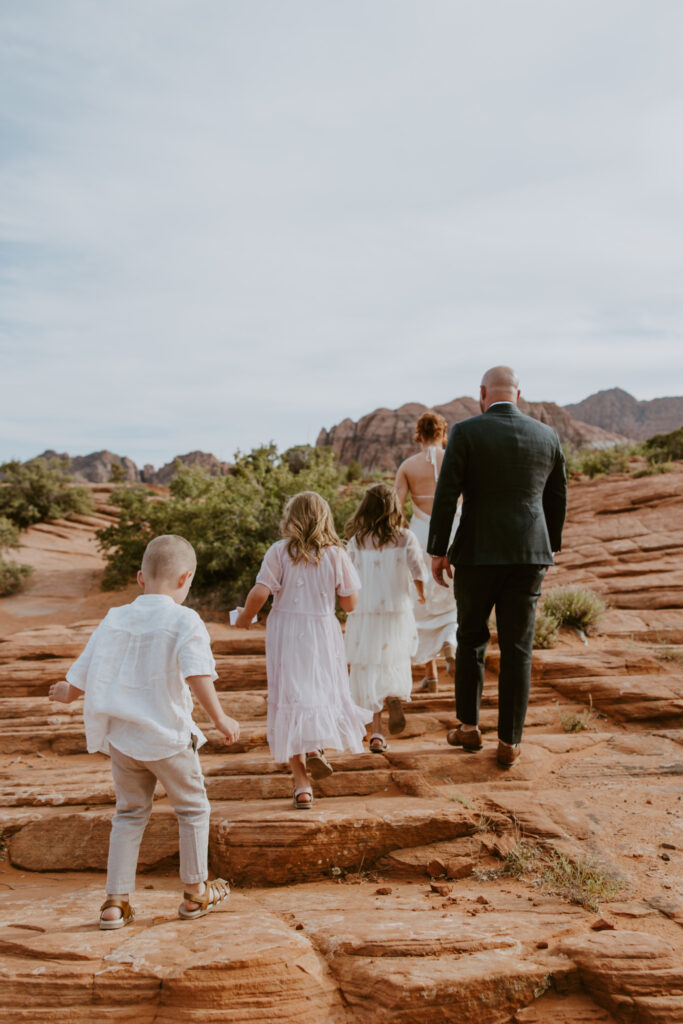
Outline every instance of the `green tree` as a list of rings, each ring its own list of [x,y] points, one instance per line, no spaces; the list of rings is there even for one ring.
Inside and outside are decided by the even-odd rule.
[[[48,518],[56,518],[66,516],[73,512],[88,512],[92,510],[92,501],[89,491],[85,488],[72,485],[61,461],[37,458],[25,463],[15,460],[0,464],[0,515],[6,517],[21,529]]]
[[[198,561],[194,591],[226,604],[243,599],[253,581],[266,549],[279,537],[279,526],[284,504],[292,495],[304,490],[315,490],[330,502],[338,532],[359,500],[361,489],[343,485],[341,472],[331,449],[310,447],[304,459],[292,457],[292,449],[280,455],[273,444],[257,448],[246,454],[238,453],[231,473],[215,478],[199,468],[182,467],[170,485],[170,497],[165,500],[141,487],[121,487],[113,493],[112,500],[121,510],[119,521],[98,532],[98,539],[107,561],[103,585],[108,588],[123,586],[132,579],[139,566],[145,546],[151,538],[163,533],[179,533],[194,545]]]

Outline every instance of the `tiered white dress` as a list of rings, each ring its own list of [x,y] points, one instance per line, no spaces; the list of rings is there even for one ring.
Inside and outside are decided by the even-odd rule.
[[[288,553],[286,540],[273,545],[266,553],[256,581],[268,588],[273,595],[273,605],[267,620],[266,651],[268,686],[267,738],[275,762],[285,763],[293,756],[321,748],[361,752],[366,726],[373,716],[352,702],[342,632],[335,614],[335,595],[347,596],[360,590],[359,578],[346,552],[340,547],[330,547],[324,550],[320,564],[316,566],[302,561],[294,565]]]
[[[417,540],[411,532],[404,530],[398,543],[377,549],[368,538],[360,548],[353,537],[349,543],[347,551],[360,576],[362,587],[356,609],[347,618],[345,640],[346,654],[350,669],[351,694],[355,703],[374,712],[381,711],[386,697],[395,696],[409,701],[412,687],[411,658],[418,641],[413,610],[413,580],[419,579],[426,582],[426,569]]]
[[[412,658],[413,664],[422,665],[437,657],[445,643],[455,648],[456,644],[457,610],[452,583],[448,580],[448,587],[442,587],[435,582],[429,570],[425,589],[425,604],[415,604],[415,617],[418,633],[418,643]],[[413,511],[409,527],[419,542],[427,567],[431,567],[431,557],[427,552],[431,516],[419,509],[413,502]],[[428,448],[427,457],[434,467],[434,480],[438,479],[438,473],[435,449]],[[460,518],[459,506],[453,521],[449,545],[452,544]]]

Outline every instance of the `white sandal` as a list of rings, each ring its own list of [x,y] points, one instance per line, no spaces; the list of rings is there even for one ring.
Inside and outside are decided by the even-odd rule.
[[[381,754],[389,749],[388,744],[384,736],[378,732],[371,735],[369,742],[369,749],[371,753]]]
[[[304,786],[302,787],[298,787],[294,789],[293,798],[293,805],[296,809],[307,810],[312,807],[314,800],[313,792],[311,786]],[[297,798],[304,794],[310,795],[310,801],[301,801]]]

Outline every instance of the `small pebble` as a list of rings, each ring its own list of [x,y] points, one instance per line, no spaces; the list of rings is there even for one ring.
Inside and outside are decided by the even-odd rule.
[[[376,889],[375,894],[381,896],[390,895],[393,891],[391,887],[381,887]]]
[[[430,888],[432,892],[442,896],[448,896],[451,891],[451,887],[445,884],[431,883]]]
[[[659,855],[662,860],[667,862],[671,860],[670,856],[666,851]]]
[[[543,940],[537,943],[536,946],[537,949],[547,949],[549,945],[547,941]]]
[[[595,931],[614,930],[615,926],[603,918],[599,918],[591,924],[591,929]]]
[[[295,930],[303,930],[304,926],[302,923],[297,923],[295,927]]]
[[[667,842],[661,842],[661,847],[666,850],[676,850],[676,846],[674,844]]]
[[[482,905],[488,905],[490,901],[486,899],[483,895],[481,895],[477,897],[475,902]]]
[[[145,890],[152,890],[154,889],[154,885],[152,884],[146,884],[144,887]]]

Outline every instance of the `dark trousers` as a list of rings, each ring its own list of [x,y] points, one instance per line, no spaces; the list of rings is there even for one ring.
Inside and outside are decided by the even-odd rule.
[[[456,712],[461,722],[477,726],[484,681],[484,659],[489,638],[488,619],[495,605],[500,652],[498,730],[498,737],[509,744],[520,743],[528,704],[536,607],[546,567],[534,565],[459,565],[454,568],[454,591],[457,604],[458,619],[455,681]]]

